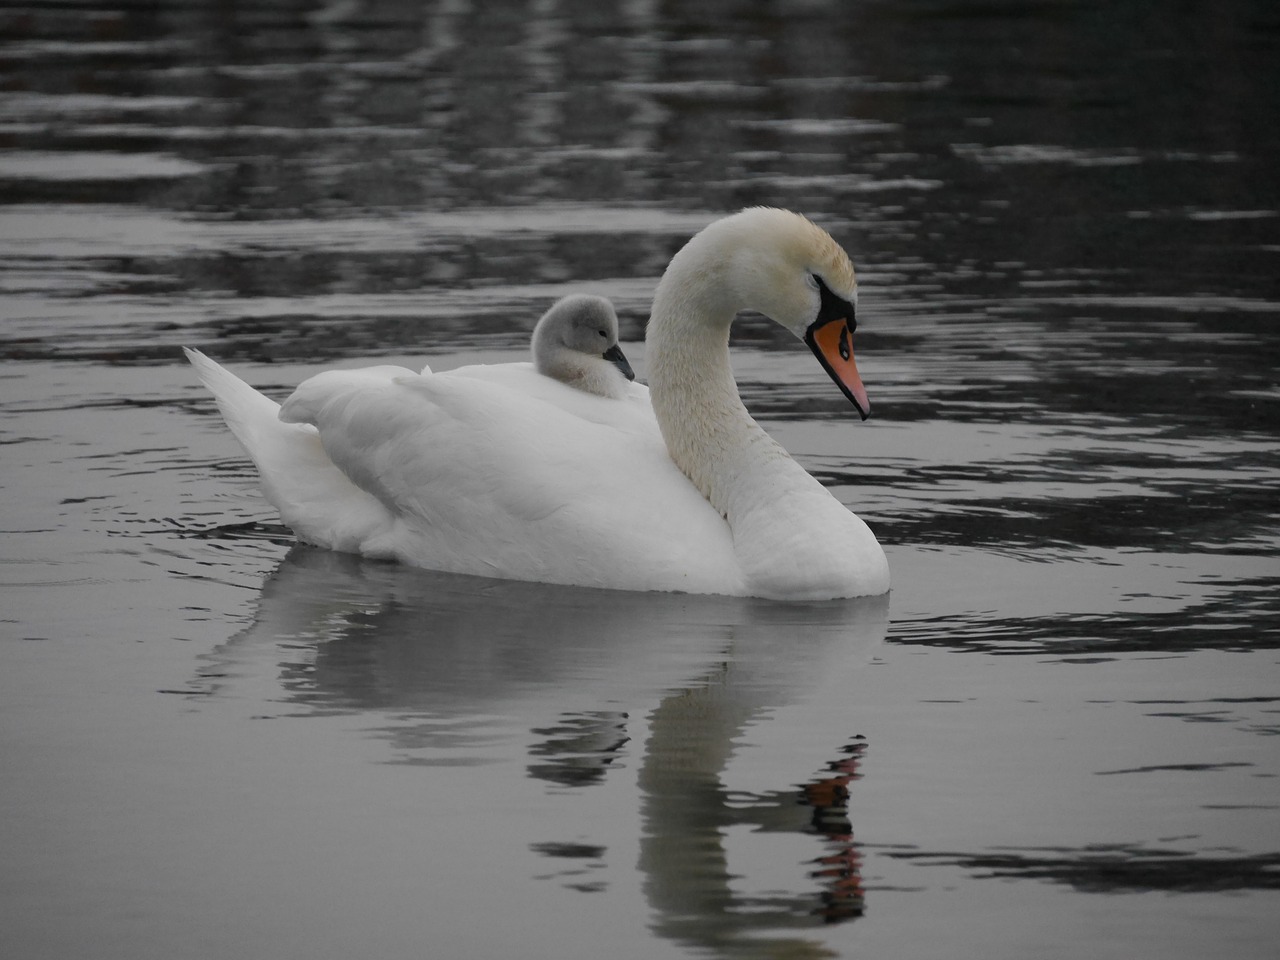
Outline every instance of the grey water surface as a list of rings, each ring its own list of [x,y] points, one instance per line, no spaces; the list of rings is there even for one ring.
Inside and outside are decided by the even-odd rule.
[[[1269,958],[1280,936],[1280,338],[1280,18],[1272,4],[917,0],[579,0],[30,2],[0,7],[0,956],[19,958],[911,958]],[[858,358],[874,409],[863,424],[799,343],[757,316],[735,326],[734,360],[745,404],[886,545],[895,585],[888,599],[808,604],[607,592],[472,579],[361,561],[297,545],[256,489],[252,470],[179,351],[196,345],[277,398],[313,371],[371,360],[451,366],[522,359],[536,317],[560,294],[596,291],[617,303],[626,351],[644,379],[643,327],[655,282],[673,251],[711,219],[749,204],[781,205],[813,216],[848,248],[860,271]]]

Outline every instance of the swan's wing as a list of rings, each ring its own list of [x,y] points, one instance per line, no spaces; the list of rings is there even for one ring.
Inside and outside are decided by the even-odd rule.
[[[384,376],[358,371],[332,371],[303,382],[282,408],[282,420],[315,424],[329,458],[358,486],[372,494],[399,519],[393,531],[363,552],[395,557],[430,569],[584,585],[732,593],[743,590],[727,525],[670,461],[642,389],[623,401],[579,392],[514,363],[424,376]]]
[[[358,488],[329,460],[313,425],[282,422],[278,415],[281,406],[199,351],[183,348],[204,384],[214,395],[224,419],[257,467],[264,495],[280,513],[282,518],[301,538],[334,549],[355,551],[363,541],[390,528],[392,518],[384,506],[365,491]]]

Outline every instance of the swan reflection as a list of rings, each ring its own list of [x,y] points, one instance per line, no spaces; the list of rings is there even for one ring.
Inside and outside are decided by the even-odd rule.
[[[591,590],[441,574],[297,546],[264,584],[253,623],[212,652],[195,686],[205,695],[241,695],[245,683],[266,684],[268,698],[304,715],[354,714],[392,747],[394,762],[444,767],[504,763],[553,792],[582,793],[634,769],[640,823],[612,808],[599,812],[609,836],[638,835],[638,866],[655,933],[726,956],[822,955],[822,945],[804,940],[798,929],[851,919],[862,911],[863,891],[847,803],[866,744],[854,732],[805,723],[805,705],[840,692],[842,679],[865,663],[886,632],[886,597],[812,604],[782,604],[753,599]],[[821,761],[766,789],[731,790],[724,774],[749,733],[764,730],[783,706],[799,710],[799,736]],[[757,837],[779,833],[815,837],[798,886],[757,895],[742,892],[760,858],[751,852]],[[590,892],[605,889],[598,870],[611,855],[605,845],[526,835],[522,844],[553,862],[547,876],[574,877],[564,885]],[[486,816],[482,803],[469,815]]]

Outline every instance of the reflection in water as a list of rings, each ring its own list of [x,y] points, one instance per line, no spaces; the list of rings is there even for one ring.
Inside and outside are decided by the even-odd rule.
[[[848,814],[849,784],[860,778],[859,763],[867,745],[861,738],[840,748],[845,757],[828,763],[827,775],[805,784],[803,788],[804,801],[811,807],[811,824],[814,831],[822,835],[828,852],[815,861],[816,868],[810,875],[819,879],[823,884],[821,916],[829,923],[859,917],[863,912],[865,896],[861,875],[861,855],[853,837],[853,830]]]
[[[626,733],[627,714],[607,711],[591,711],[586,713],[564,715],[555,726],[533,729],[533,734],[547,738],[529,748],[529,754],[536,760],[528,766],[529,775],[551,783],[568,787],[587,786],[599,782],[629,739]]]
[[[1034,879],[1064,884],[1086,893],[1146,892],[1155,891],[1175,893],[1280,890],[1280,853],[1232,856],[1199,854],[1169,849],[1152,849],[1141,846],[1108,845],[1078,849],[1060,848],[972,853],[885,850],[885,857],[927,864],[960,866],[979,878],[1000,879]]]
[[[862,914],[864,893],[846,805],[865,744],[860,738],[834,747],[827,768],[805,783],[754,794],[728,791],[721,777],[743,734],[774,709],[806,699],[814,689],[864,662],[887,628],[887,597],[794,606],[750,599],[598,591],[439,574],[297,546],[265,583],[253,623],[212,653],[193,688],[204,695],[232,695],[239,682],[275,678],[284,702],[316,714],[373,714],[373,732],[387,740],[398,763],[443,768],[508,761],[513,740],[522,740],[525,770],[554,790],[578,791],[601,784],[626,756],[637,756],[641,824],[608,820],[609,833],[640,831],[640,866],[658,934],[728,956],[819,955],[816,945],[777,939],[777,931],[853,919]],[[724,837],[737,827],[754,834],[806,834],[817,839],[803,888],[753,896],[737,892]],[[583,893],[605,889],[593,875],[609,859],[606,845],[560,840],[529,840],[528,848],[563,865],[546,874]],[[653,702],[642,747],[630,742],[630,710]]]
[[[640,866],[647,879],[646,892],[658,915],[654,926],[661,935],[726,956],[778,956],[784,942],[767,936],[770,931],[803,927],[816,921],[834,923],[856,918],[863,913],[864,894],[860,872],[861,860],[847,815],[848,785],[858,777],[858,763],[865,745],[861,740],[846,745],[843,758],[831,761],[827,772],[800,787],[753,795],[727,793],[719,777],[754,710],[734,697],[732,667],[700,686],[665,699],[655,712],[653,730],[640,775],[646,830],[642,841]],[[756,832],[804,832],[818,835],[824,851],[807,865],[816,889],[749,896],[735,893],[725,843],[728,833],[741,826]]]
[[[895,639],[908,643],[965,650],[1032,655],[1080,655],[1183,652],[1208,647],[1241,650],[1273,650],[1280,646],[1280,596],[1274,576],[1230,582],[1224,586],[1224,595],[1210,597],[1198,602],[1189,598],[1181,609],[1166,612],[1085,614],[1067,618],[1061,616],[1023,617],[1003,619],[989,615],[925,618],[895,626]]]
[[[530,849],[546,857],[567,862],[564,868],[549,874],[539,874],[536,879],[557,879],[567,888],[586,893],[602,892],[606,886],[603,881],[591,879],[592,873],[604,867],[607,847],[573,842],[541,842],[528,845]]]

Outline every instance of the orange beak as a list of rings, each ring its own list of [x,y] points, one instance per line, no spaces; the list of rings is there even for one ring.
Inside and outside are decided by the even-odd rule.
[[[847,397],[857,408],[863,420],[867,419],[870,413],[870,403],[856,366],[851,343],[852,335],[845,317],[839,317],[834,319],[819,319],[806,330],[804,339],[829,375]]]

